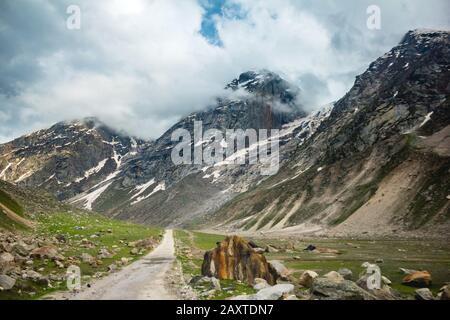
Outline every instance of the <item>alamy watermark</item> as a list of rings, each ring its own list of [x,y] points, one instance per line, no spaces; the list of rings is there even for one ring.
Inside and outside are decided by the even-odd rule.
[[[257,130],[253,129],[231,129],[225,130],[225,133],[217,129],[209,129],[203,133],[203,125],[202,121],[194,121],[194,126],[193,131],[194,137],[191,136],[191,132],[187,129],[179,128],[172,133],[172,142],[179,142],[172,150],[171,156],[172,162],[176,165],[204,165],[208,166],[257,164],[261,164],[260,173],[263,175],[275,175],[279,169],[279,130],[275,129],[270,130],[264,129]]]
[[[75,265],[72,265],[67,268],[66,275],[66,285],[68,290],[71,291],[77,291],[81,290],[81,268]]]
[[[366,11],[369,16],[366,24],[368,29],[371,30],[381,30],[381,8],[377,5],[370,5],[367,9]]]
[[[68,30],[80,30],[81,28],[81,10],[80,6],[76,5],[69,5],[66,10],[67,15],[69,15],[66,20],[66,26]]]

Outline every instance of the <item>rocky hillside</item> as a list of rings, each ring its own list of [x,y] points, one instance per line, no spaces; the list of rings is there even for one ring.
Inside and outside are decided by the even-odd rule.
[[[228,92],[204,111],[192,114],[181,120],[155,141],[149,144],[123,165],[121,172],[107,183],[80,194],[70,201],[82,204],[87,201],[92,204],[92,208],[118,218],[154,224],[175,225],[191,223],[196,219],[214,210],[233,197],[237,193],[247,189],[261,177],[254,174],[257,168],[222,165],[213,167],[202,165],[175,166],[171,159],[172,149],[179,142],[172,142],[172,133],[179,128],[187,129],[193,137],[194,121],[201,121],[203,125],[203,132],[212,128],[223,131],[227,129],[272,128],[282,129],[283,139],[289,139],[295,134],[307,135],[317,127],[323,113],[305,118],[300,121],[295,119],[306,116],[298,103],[300,91],[277,75],[264,70],[259,72],[246,72],[226,86]],[[207,147],[212,141],[196,141],[194,145]]]
[[[78,121],[59,123],[48,129],[39,131],[19,138],[9,143],[0,145],[0,179],[25,187],[38,187],[54,194],[61,200],[66,200],[97,185],[114,178],[118,173],[123,163],[136,154],[144,142],[121,134],[106,126],[96,119],[91,118]],[[86,202],[86,207],[90,209],[90,204]]]
[[[315,134],[297,149],[278,175],[266,180],[255,188],[229,202],[216,213],[216,219],[222,222],[218,227],[254,231],[283,230],[283,232],[321,232],[329,235],[378,234],[399,234],[403,231],[433,229],[435,235],[448,233],[450,213],[450,101],[450,33],[437,31],[410,31],[399,45],[371,64],[366,72],[358,76],[352,89],[336,103],[329,117],[323,121]]]

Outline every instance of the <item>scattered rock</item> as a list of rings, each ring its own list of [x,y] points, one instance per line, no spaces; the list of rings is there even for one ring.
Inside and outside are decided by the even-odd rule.
[[[22,243],[17,243],[13,246],[12,251],[15,253],[23,257],[27,257],[32,249],[28,246]]]
[[[54,259],[58,256],[58,252],[56,248],[47,246],[43,247],[42,247],[34,249],[31,253],[31,257],[33,258],[46,259]]]
[[[364,290],[358,286],[353,282],[348,280],[344,280],[340,282],[335,282],[330,280],[326,278],[315,278],[312,284],[310,291],[312,299],[325,300],[375,300],[376,297]]]
[[[276,284],[277,276],[276,270],[268,263],[263,255],[254,251],[247,241],[242,238],[235,236],[231,236],[219,243],[215,249],[205,252],[204,259],[202,266],[202,275],[204,276],[217,278],[221,280],[229,279],[240,280],[252,285],[255,278],[260,278],[264,279],[271,285]]]
[[[353,274],[353,273],[350,269],[344,268],[342,268],[338,270],[338,273],[346,280],[352,280]]]
[[[265,252],[270,253],[278,253],[279,251],[279,250],[272,246],[268,245],[265,250]]]
[[[278,277],[282,280],[288,280],[288,276],[290,275],[290,271],[279,261],[277,260],[268,261],[270,262],[268,263],[274,268],[276,272]]]
[[[447,284],[441,288],[439,292],[440,300],[450,300],[450,284]]]
[[[95,263],[96,260],[95,259],[93,256],[87,253],[82,253],[81,258],[82,262],[86,263],[91,264]]]
[[[417,289],[415,292],[415,299],[418,300],[434,300],[434,297],[431,291],[427,288],[420,288],[422,289]]]
[[[402,282],[404,285],[421,288],[430,286],[432,282],[431,274],[427,271],[419,271],[409,274],[404,277]]]
[[[294,285],[290,284],[280,284],[270,287],[268,287],[259,291],[254,295],[255,299],[253,300],[278,300],[284,295],[293,293],[294,289]]]
[[[291,284],[279,284],[277,285],[268,287],[259,291],[255,294],[251,295],[244,295],[233,297],[229,300],[280,300],[280,298],[285,297],[291,296],[294,290],[294,286]]]
[[[386,277],[384,276],[382,276],[382,282],[387,285],[393,284],[392,283],[392,281]]]
[[[117,270],[117,266],[116,264],[112,264],[108,266],[108,271],[111,273],[115,272]]]
[[[0,287],[4,290],[11,290],[14,286],[16,282],[17,281],[13,278],[6,275],[0,275]]]
[[[258,291],[266,288],[270,286],[265,279],[257,278],[256,278],[254,282],[253,289],[257,290]]]
[[[107,250],[108,249],[103,248],[99,250],[99,253],[97,257],[99,259],[107,259],[113,257],[114,255]]]
[[[324,275],[324,278],[326,278],[331,281],[336,282],[341,282],[345,280],[343,276],[337,272],[336,271],[332,271]]]
[[[313,245],[309,245],[303,250],[306,251],[312,251],[316,250],[316,247]]]
[[[5,253],[0,254],[0,265],[5,265],[9,264],[14,263],[14,256],[8,252],[3,252]]]
[[[305,271],[304,271],[300,277],[299,282],[300,285],[307,288],[310,288],[313,282],[313,280],[319,276],[316,272],[309,270]]]
[[[61,234],[56,235],[55,237],[57,240],[58,241],[61,243],[66,243],[66,239],[65,235]]]

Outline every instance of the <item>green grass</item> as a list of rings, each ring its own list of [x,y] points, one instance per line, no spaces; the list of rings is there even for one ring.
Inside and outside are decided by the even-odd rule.
[[[210,250],[216,247],[218,242],[222,241],[225,237],[223,235],[209,234],[198,232],[193,232],[194,240],[194,244],[198,249],[205,250]]]
[[[357,280],[360,273],[364,271],[360,264],[367,261],[373,263],[378,259],[383,259],[383,263],[379,263],[383,275],[392,281],[392,287],[405,296],[414,294],[415,289],[401,284],[404,275],[398,269],[404,268],[429,271],[432,275],[433,283],[430,289],[436,294],[443,285],[450,280],[450,249],[447,243],[443,242],[416,240],[379,240],[375,241],[359,240],[310,239],[309,241],[295,242],[295,250],[291,251],[280,250],[280,252],[266,254],[267,260],[281,260],[294,271],[294,277],[298,277],[305,270],[313,270],[323,275],[331,271],[336,271],[340,268],[347,268],[353,271],[353,280]],[[325,247],[339,250],[342,254],[336,255],[314,253],[302,251],[309,244],[313,244],[319,247]],[[288,241],[284,239],[274,240],[261,240],[257,239],[256,242],[261,245],[270,244],[281,248],[285,247]],[[356,248],[347,244],[348,242],[358,247]],[[299,257],[300,261],[293,258]]]
[[[5,192],[1,190],[0,191],[0,202],[12,211],[21,216],[23,216],[24,212],[23,208],[12,198]]]
[[[140,258],[130,253],[131,249],[128,244],[134,241],[151,238],[151,237],[161,239],[163,234],[163,230],[159,228],[149,227],[116,220],[112,220],[99,215],[84,213],[71,214],[65,213],[41,215],[38,221],[39,226],[36,231],[40,236],[49,238],[58,235],[64,235],[67,241],[66,244],[58,245],[61,254],[66,258],[71,257],[79,258],[82,253],[87,253],[93,256],[97,256],[100,249],[104,248],[111,252],[115,251],[114,257],[106,259],[102,259],[102,264],[96,267],[82,262],[78,264],[85,282],[91,281],[93,275],[98,274],[106,273],[108,266],[124,257],[129,258],[130,262]],[[0,292],[0,300],[39,298],[54,291],[66,290],[64,282],[58,283],[52,283],[53,288],[46,287],[37,285],[28,281],[20,281],[19,287],[26,288],[20,292],[17,289],[5,292]],[[60,274],[64,274],[66,269],[59,269],[53,261],[41,260],[35,259],[33,266],[35,270],[43,268],[39,273],[46,275],[53,273]],[[81,240],[85,238],[94,244],[92,248],[85,248],[80,245]],[[90,237],[95,234],[99,236],[95,238]],[[31,292],[35,293],[32,295],[28,294]]]

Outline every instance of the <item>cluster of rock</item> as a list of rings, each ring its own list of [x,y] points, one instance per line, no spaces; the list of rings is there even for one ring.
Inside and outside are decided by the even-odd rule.
[[[126,265],[133,259],[125,257],[118,258],[117,254],[126,246],[130,249],[130,255],[141,255],[158,244],[156,240],[151,238],[129,243],[122,242],[124,246],[113,245],[110,249],[96,245],[94,241],[100,235],[92,235],[92,239],[80,238],[68,240],[63,234],[52,237],[48,237],[37,235],[28,235],[1,231],[0,236],[0,291],[14,290],[31,295],[35,294],[35,290],[30,283],[49,288],[60,286],[67,279],[66,270],[71,265],[79,266],[84,263],[98,269],[108,259],[118,259],[106,268],[109,272],[113,272],[122,266]],[[72,246],[76,246],[83,251],[77,255],[69,255]],[[93,277],[98,278],[102,276],[104,272],[96,272]]]
[[[58,248],[59,240],[55,238],[54,239],[37,236],[24,236],[12,233],[2,232],[0,235],[0,291],[10,290],[14,288],[23,291],[29,291],[31,296],[33,293],[26,282],[31,282],[43,286],[51,287],[55,284],[64,280],[66,276],[53,271],[52,273],[44,275],[45,268],[39,267],[40,263],[35,262],[40,261],[46,264],[52,262],[60,268],[64,268],[65,264],[69,262]]]
[[[322,276],[311,270],[306,270],[297,278],[279,261],[267,261],[262,253],[272,248],[262,249],[253,243],[236,236],[228,237],[223,241],[218,243],[216,248],[205,253],[202,268],[202,276],[193,278],[191,283],[205,288],[205,296],[210,296],[220,288],[220,280],[231,279],[246,283],[252,286],[256,293],[249,295],[241,295],[231,298],[238,300],[293,300],[297,299],[308,300],[398,300],[404,298],[390,286],[392,282],[384,276],[379,275],[379,283],[374,286],[372,280],[374,275],[373,270],[378,268],[377,265],[366,262],[361,267],[365,269],[354,282],[353,273],[350,269],[344,268],[326,273]],[[435,298],[429,288],[432,280],[430,272],[404,269],[400,269],[406,274],[402,282],[405,285],[419,288],[414,295],[417,300],[432,300],[437,299],[446,300],[450,299],[450,285],[448,284],[441,289],[439,295]],[[318,248],[306,248],[312,252]]]

